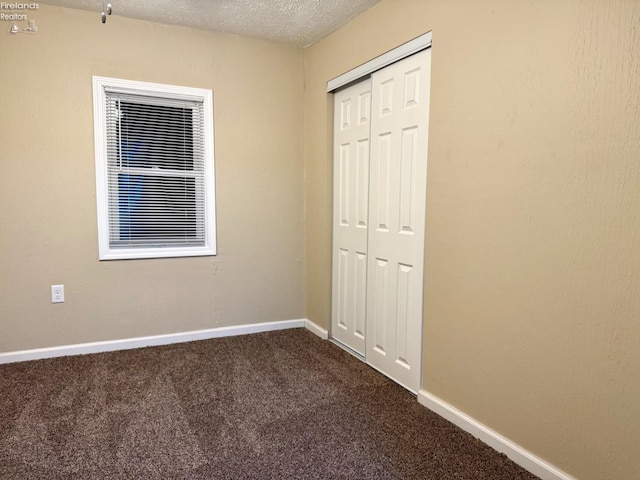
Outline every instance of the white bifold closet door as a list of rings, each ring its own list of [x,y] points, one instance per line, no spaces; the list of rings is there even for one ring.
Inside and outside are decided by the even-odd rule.
[[[369,147],[371,104],[371,80],[367,79],[334,94],[334,175],[333,270],[332,337],[362,356],[365,354],[365,338],[367,271],[367,234],[369,191]]]
[[[420,388],[423,304],[423,280],[428,124],[430,73],[430,50],[424,50],[373,73],[371,77],[335,94],[334,139],[334,225],[332,337],[363,356],[367,363],[414,392]]]

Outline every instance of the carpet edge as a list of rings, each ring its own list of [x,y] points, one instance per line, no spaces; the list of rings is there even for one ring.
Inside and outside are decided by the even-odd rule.
[[[328,331],[312,321],[308,319],[304,320],[305,325],[304,325],[307,330],[316,335],[320,338],[324,340],[328,340],[329,336],[329,332]]]
[[[231,336],[241,335],[296,328],[306,327],[307,319],[296,319],[222,327],[192,331],[132,338],[76,344],[58,346],[0,353],[0,364],[5,364],[26,361],[75,355],[80,355],[164,345]]]
[[[421,388],[418,394],[418,402],[425,407],[469,433],[498,452],[503,453],[512,461],[526,470],[544,480],[577,480],[577,479],[542,459],[524,448],[454,407],[438,397]]]

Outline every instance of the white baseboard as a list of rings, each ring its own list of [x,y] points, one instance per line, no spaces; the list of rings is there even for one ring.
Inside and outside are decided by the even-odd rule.
[[[139,348],[151,346],[156,346],[193,341],[271,331],[306,327],[308,320],[300,319],[296,320],[277,321],[237,326],[232,326],[178,333],[99,342],[87,343],[4,353],[0,353],[0,364],[65,356],[86,354]]]
[[[575,478],[550,464],[508,439],[437,397],[424,390],[420,390],[418,396],[419,403],[461,428],[499,452],[503,453],[514,462],[543,480],[576,480]]]
[[[319,337],[324,340],[327,340],[329,337],[328,332],[329,331],[319,326],[313,322],[307,319],[305,319],[305,328]]]

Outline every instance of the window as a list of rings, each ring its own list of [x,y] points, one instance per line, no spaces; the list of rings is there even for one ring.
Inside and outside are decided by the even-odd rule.
[[[209,255],[216,255],[215,228],[212,91],[208,90],[147,83],[99,77],[94,77],[94,123],[99,249],[100,260]]]

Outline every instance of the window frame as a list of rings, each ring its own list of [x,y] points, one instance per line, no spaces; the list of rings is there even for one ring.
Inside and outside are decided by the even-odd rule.
[[[95,151],[96,191],[99,255],[100,260],[134,259],[199,256],[211,256],[217,254],[216,241],[215,190],[213,104],[213,95],[212,90],[136,81],[97,76],[93,76],[94,139]],[[203,146],[205,159],[204,164],[204,245],[148,247],[144,246],[126,247],[111,247],[109,235],[109,178],[107,148],[106,90],[153,97],[202,101],[204,114],[203,136]]]

